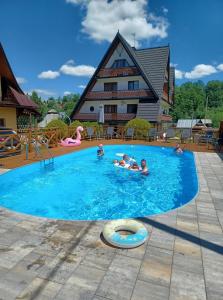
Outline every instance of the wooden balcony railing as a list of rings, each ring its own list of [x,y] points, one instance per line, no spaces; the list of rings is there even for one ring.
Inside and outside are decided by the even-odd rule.
[[[119,77],[130,76],[139,75],[139,72],[136,67],[124,67],[122,68],[113,69],[111,68],[105,68],[100,70],[97,75],[99,78],[114,77]]]
[[[85,97],[85,98],[90,100],[104,99],[118,99],[129,98],[143,98],[152,97],[152,95],[153,95],[151,91],[146,89],[140,89],[138,90],[128,90],[110,91],[92,91],[87,93]]]
[[[132,113],[105,113],[104,116],[105,121],[128,121],[136,117],[136,114]],[[74,116],[76,120],[77,119],[80,120],[97,121],[98,119],[98,114],[92,113],[79,113]]]

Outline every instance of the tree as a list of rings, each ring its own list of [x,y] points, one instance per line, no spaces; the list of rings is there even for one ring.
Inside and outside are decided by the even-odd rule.
[[[39,97],[36,91],[33,91],[30,97],[32,101],[36,103],[38,106],[38,110],[40,114],[39,121],[41,121],[44,117],[46,114],[48,110],[47,106],[45,101],[40,98],[42,97]]]
[[[177,86],[175,90],[175,102],[174,107],[172,112],[172,116],[176,122],[178,119],[187,118],[200,118],[204,117],[205,113],[205,101],[206,97],[205,90],[205,86],[203,82],[199,81],[194,83],[190,82],[185,83],[180,86]]]
[[[217,81],[209,81],[206,86],[205,91],[206,89],[206,94],[208,97],[208,106],[212,108],[212,107],[216,107],[215,108],[223,106],[223,82],[219,81],[215,80]]]

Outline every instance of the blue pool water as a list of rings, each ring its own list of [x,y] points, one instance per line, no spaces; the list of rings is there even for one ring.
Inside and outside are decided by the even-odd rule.
[[[144,216],[162,213],[185,204],[196,195],[198,188],[197,176],[193,153],[187,151],[182,155],[175,155],[172,148],[168,148],[152,146],[129,145],[104,146],[105,155],[101,160],[96,157],[96,147],[83,150],[55,158],[54,166],[45,168],[39,162],[31,165],[15,169],[0,176],[0,205],[15,211],[42,217],[70,220],[103,220]],[[115,153],[126,153],[135,158],[139,163],[142,157],[147,160],[150,171],[150,175],[146,177],[128,170],[114,167],[112,163],[113,159],[118,158]]]

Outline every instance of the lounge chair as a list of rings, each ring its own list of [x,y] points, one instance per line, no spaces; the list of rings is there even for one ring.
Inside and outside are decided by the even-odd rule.
[[[149,141],[152,140],[156,140],[157,136],[157,129],[155,128],[150,128],[148,132],[148,137]]]
[[[87,138],[91,140],[94,135],[94,128],[90,127],[88,127],[86,128],[87,132]]]
[[[206,134],[202,134],[199,139],[199,143],[205,143],[207,144],[211,142],[213,138],[213,133],[214,135],[213,131],[212,131],[209,130],[204,133]]]
[[[134,137],[134,128],[127,128],[126,132],[125,133],[124,138],[126,139],[130,138],[128,139],[133,139]]]
[[[106,136],[107,138],[111,138],[112,139],[114,135],[114,127],[108,127],[106,132]]]

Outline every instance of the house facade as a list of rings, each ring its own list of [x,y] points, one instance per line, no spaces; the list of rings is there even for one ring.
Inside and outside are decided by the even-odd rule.
[[[37,110],[38,106],[32,101],[24,93],[21,89],[15,77],[8,61],[5,53],[1,44],[0,45],[0,127],[6,127],[11,128],[16,130],[20,125],[25,124],[29,124],[30,120],[39,114]]]
[[[98,121],[100,105],[104,107],[104,117],[105,123],[117,125],[122,124],[137,117],[145,119],[152,123],[170,122],[172,119],[169,113],[174,101],[174,68],[170,67],[170,50],[169,46],[137,50],[129,45],[119,32],[117,34],[84,91],[71,115],[72,120],[89,121]]]

